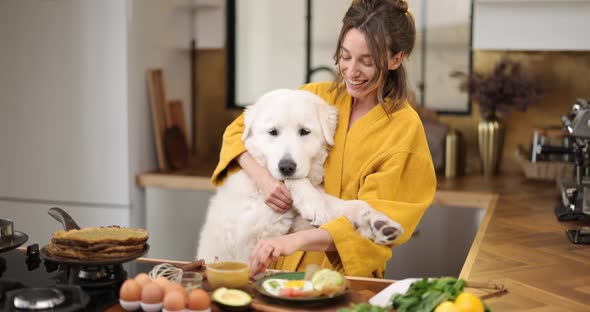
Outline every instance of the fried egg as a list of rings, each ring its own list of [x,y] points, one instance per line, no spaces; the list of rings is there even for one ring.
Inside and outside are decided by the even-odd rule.
[[[280,296],[282,289],[290,289],[302,291],[313,291],[313,285],[310,281],[302,280],[290,280],[274,278],[264,280],[262,287],[270,294],[274,296]]]

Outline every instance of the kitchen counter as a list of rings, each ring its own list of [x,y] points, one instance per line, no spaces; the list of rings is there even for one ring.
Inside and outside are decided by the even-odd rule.
[[[384,289],[395,281],[394,280],[369,278],[347,277],[349,285],[349,292],[342,298],[338,298],[320,306],[314,305],[296,304],[291,306],[269,300],[258,294],[253,287],[253,282],[248,286],[244,290],[253,296],[253,300],[251,306],[253,311],[280,312],[302,312],[310,310],[328,312],[335,312],[340,308],[348,307],[354,303],[366,302],[377,293]],[[180,265],[188,263],[189,262],[167,261],[159,259],[140,258],[135,261],[146,262],[155,264],[163,261]],[[124,312],[120,304],[116,304],[105,310],[108,312]],[[212,312],[220,312],[220,309],[213,303],[211,307]],[[212,291],[208,286],[204,286],[207,290]]]
[[[167,189],[188,190],[214,190],[215,188],[211,182],[209,176],[192,175],[187,173],[171,173],[149,172],[147,173],[142,173],[136,177],[137,185],[141,187],[154,187]]]
[[[493,311],[535,310],[542,311],[590,311],[590,245],[577,245],[570,242],[565,233],[566,229],[590,224],[579,222],[558,222],[553,212],[558,196],[558,192],[554,182],[539,182],[527,180],[519,175],[488,178],[477,176],[451,180],[439,179],[438,191],[446,190],[491,193],[499,194],[494,211],[486,225],[482,223],[460,276],[465,279],[475,281],[492,281],[504,284],[509,291],[506,295],[485,300]]]
[[[588,311],[590,307],[590,245],[576,245],[567,240],[565,229],[589,225],[578,222],[558,222],[553,213],[554,206],[557,200],[558,192],[554,182],[543,182],[526,180],[522,175],[507,175],[489,178],[478,176],[470,176],[453,179],[439,178],[437,191],[434,203],[449,205],[487,208],[486,212],[459,277],[472,281],[491,281],[504,284],[508,290],[507,294],[485,299],[493,311],[525,310],[530,309],[548,311]],[[212,189],[208,177],[193,177],[186,175],[168,175],[155,173],[138,176],[138,184],[144,187],[155,187],[193,189]]]
[[[186,190],[214,190],[214,187],[210,181],[210,177],[212,174],[215,167],[216,161],[207,160],[191,159],[190,169],[173,172],[158,172],[160,171],[142,173],[136,176],[136,182],[139,187],[155,187],[167,189]]]

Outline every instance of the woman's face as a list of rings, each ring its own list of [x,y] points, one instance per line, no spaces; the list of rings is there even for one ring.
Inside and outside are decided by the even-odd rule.
[[[345,35],[342,42],[339,64],[340,72],[345,82],[348,93],[354,98],[362,98],[377,97],[377,83],[367,87],[367,85],[375,75],[376,70],[375,65],[368,47],[364,34],[355,28],[351,28]]]

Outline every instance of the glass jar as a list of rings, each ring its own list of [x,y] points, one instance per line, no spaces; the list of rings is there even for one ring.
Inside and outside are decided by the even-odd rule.
[[[183,272],[181,278],[181,285],[186,289],[184,290],[188,293],[197,288],[200,288],[202,284],[202,276],[200,273],[196,272]]]

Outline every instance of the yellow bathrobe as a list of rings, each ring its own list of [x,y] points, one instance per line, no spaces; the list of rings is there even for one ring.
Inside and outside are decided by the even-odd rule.
[[[355,199],[363,200],[402,225],[405,233],[390,246],[378,245],[356,233],[353,225],[343,216],[324,224],[322,228],[328,231],[334,240],[337,252],[297,252],[290,256],[279,259],[275,268],[290,271],[304,271],[307,264],[314,263],[343,272],[348,276],[383,277],[386,263],[392,256],[391,247],[396,246],[408,240],[425,211],[431,203],[436,189],[436,178],[423,127],[417,114],[406,101],[399,109],[389,116],[379,104],[365,115],[354,122],[348,130],[352,99],[345,91],[336,96],[335,91],[329,91],[330,82],[305,84],[301,89],[313,92],[338,108],[339,118],[335,136],[335,142],[326,161],[324,186],[327,193],[346,200]],[[243,114],[228,126],[224,134],[219,163],[212,176],[212,182],[216,185],[222,184],[225,177],[232,172],[239,169],[235,158],[246,151],[241,137],[244,127]]]

